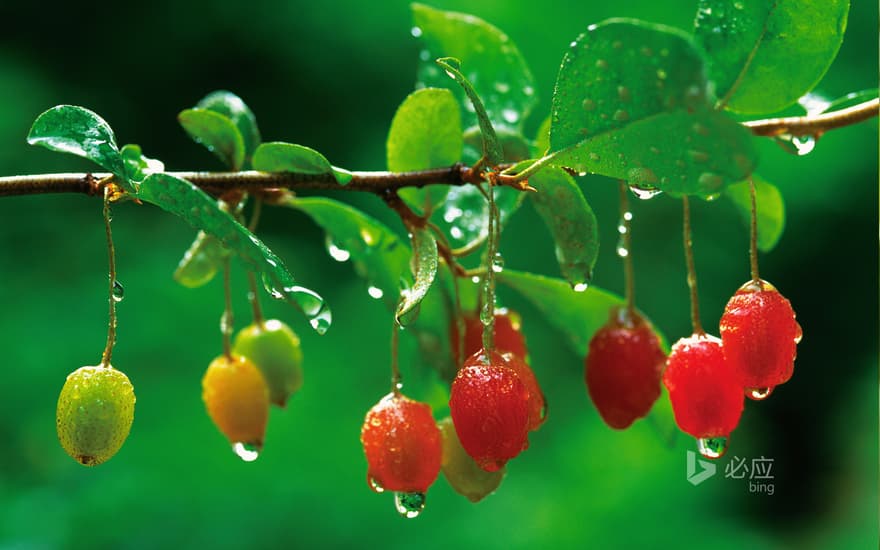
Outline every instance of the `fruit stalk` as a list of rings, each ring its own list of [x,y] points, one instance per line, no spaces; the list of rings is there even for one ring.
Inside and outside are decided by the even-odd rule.
[[[753,178],[750,174],[749,178],[750,206],[750,261],[751,277],[753,282],[760,285],[760,281],[758,261],[757,240],[757,225],[756,202],[756,192],[755,183]]]
[[[627,311],[629,318],[633,318],[635,313],[635,293],[634,270],[632,259],[631,238],[631,213],[629,209],[628,191],[628,187],[625,181],[621,180],[619,183],[620,211],[620,226],[622,245],[627,252],[622,258],[624,266],[625,286],[625,295]]]
[[[112,237],[111,224],[111,213],[110,206],[111,186],[104,186],[104,193],[103,217],[105,228],[108,252],[109,310],[108,331],[106,345],[102,355],[101,366],[109,367],[111,363],[112,352],[115,344],[117,323],[116,306],[117,301],[115,289],[117,284],[116,279],[115,249]]]
[[[694,335],[703,335],[705,332],[701,324],[700,318],[697,279],[694,262],[691,232],[691,225],[689,201],[687,196],[682,196],[683,212],[683,238],[687,270],[687,280],[690,292],[691,318]]]

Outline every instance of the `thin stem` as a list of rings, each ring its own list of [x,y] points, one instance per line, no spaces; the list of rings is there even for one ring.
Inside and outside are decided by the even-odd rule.
[[[694,262],[692,241],[691,234],[691,225],[689,201],[687,196],[683,196],[683,238],[687,269],[687,280],[690,292],[691,314],[692,327],[694,334],[699,335],[706,334],[702,326],[700,320],[697,279]]]
[[[753,178],[750,174],[749,178],[750,204],[750,264],[752,281],[756,283],[760,282],[757,244],[758,235],[757,230],[756,190],[755,183]]]
[[[258,326],[263,326],[264,319],[259,298],[260,293],[256,278],[252,271],[248,271],[248,276],[249,288],[248,297],[252,311],[253,322]],[[254,205],[250,220],[248,225],[248,229],[251,233],[255,232],[261,216],[263,200],[259,195],[254,198]]]
[[[486,357],[488,361],[488,353],[493,351],[495,347],[494,337],[495,283],[495,266],[499,235],[498,224],[498,213],[495,202],[493,181],[489,180],[488,185],[488,241],[487,246],[486,273],[483,280],[483,302],[481,306],[480,318],[483,325],[483,331],[482,336],[483,348],[487,353]]]
[[[635,316],[635,290],[634,271],[632,257],[631,226],[631,220],[632,214],[629,208],[628,187],[625,181],[621,180],[619,183],[620,211],[620,228],[622,245],[626,253],[622,258],[624,266],[625,284],[625,294],[627,310],[630,320]]]
[[[117,300],[117,294],[116,290],[117,284],[116,278],[115,249],[112,237],[111,224],[111,213],[110,204],[111,186],[104,186],[104,193],[103,217],[106,235],[108,255],[109,302],[109,316],[107,338],[106,345],[102,355],[101,366],[107,367],[111,366],[112,353],[116,340],[117,318],[116,310]]]
[[[400,329],[397,321],[392,315],[391,355],[391,390],[394,395],[398,396],[401,394],[402,384],[402,377],[399,368],[399,362],[398,358],[399,348],[399,333]]]
[[[855,124],[876,116],[880,110],[880,98],[876,98],[848,108],[816,115],[799,117],[788,117],[742,122],[754,135],[771,137],[785,134],[793,136],[820,136],[826,131]]]
[[[232,360],[231,341],[232,330],[234,325],[234,321],[231,296],[231,271],[229,258],[224,261],[223,271],[224,275],[224,289],[225,307],[221,322],[221,329],[223,341],[223,352],[227,359]]]

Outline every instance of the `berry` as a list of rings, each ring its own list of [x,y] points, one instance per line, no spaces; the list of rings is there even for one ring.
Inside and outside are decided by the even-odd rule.
[[[613,308],[607,323],[595,333],[590,342],[588,354],[585,360],[585,379],[589,395],[605,423],[612,428],[621,430],[628,427],[638,418],[646,416],[661,392],[660,386],[661,378],[666,359],[658,338],[652,326],[638,314],[630,314],[626,308]]]
[[[245,357],[234,355],[230,356],[222,355],[213,360],[202,379],[203,392],[202,397],[210,417],[215,424],[237,449],[241,447],[249,451],[261,451],[268,417],[269,401],[269,392],[263,376],[257,367]]]
[[[525,387],[529,394],[528,404],[529,414],[528,430],[531,431],[537,430],[543,424],[546,419],[547,411],[546,400],[534,373],[530,366],[519,356],[513,353],[508,352],[502,354],[503,359],[507,362],[508,366],[514,370]]]
[[[518,314],[506,309],[501,308],[495,310],[494,326],[495,330],[495,348],[500,352],[511,352],[522,358],[527,357],[527,350],[524,338],[520,330],[521,320]],[[465,315],[463,319],[464,323],[464,340],[462,346],[462,357],[468,358],[482,349],[482,334],[484,326],[478,316]],[[456,365],[461,365],[459,354],[459,332],[457,323],[453,322],[450,328],[450,340]]]
[[[481,350],[467,359],[452,383],[449,405],[454,425],[461,444],[470,456],[486,471],[497,471],[510,459],[516,456],[528,446],[529,409],[529,391],[516,373],[498,352],[488,354]]]
[[[83,366],[68,376],[59,396],[56,415],[56,428],[61,445],[68,454],[83,465],[92,466],[100,464],[111,458],[119,450],[129,434],[134,415],[135,397],[132,385],[125,374],[109,366]]]
[[[263,375],[269,388],[271,402],[283,408],[289,396],[297,391],[302,385],[302,354],[299,338],[286,324],[278,320],[269,320],[259,324],[252,324],[240,331],[236,337],[233,350],[235,354],[246,357],[258,367]]]
[[[723,344],[724,355],[749,397],[756,398],[766,397],[772,388],[789,380],[793,372],[797,344],[801,338],[802,332],[789,301],[779,293],[773,285],[763,281],[746,283],[737,291],[727,304],[720,322],[720,331]]]
[[[368,465],[367,481],[373,490],[379,492],[389,490],[404,493],[424,493],[436,479],[440,472],[442,451],[441,434],[435,422],[429,405],[412,400],[401,394],[391,393],[382,398],[367,414],[361,430],[361,440]]]
[[[442,470],[451,487],[458,493],[464,496],[474,503],[479,501],[496,490],[500,484],[506,472],[506,468],[502,468],[493,472],[488,472],[484,470],[469,456],[460,443],[451,418],[447,417],[437,423],[443,438]]]
[[[668,391],[676,422],[681,430],[699,439],[726,438],[737,426],[742,412],[744,399],[741,385],[724,359],[721,340],[714,336],[703,334],[694,334],[675,343],[668,358],[663,380]]]

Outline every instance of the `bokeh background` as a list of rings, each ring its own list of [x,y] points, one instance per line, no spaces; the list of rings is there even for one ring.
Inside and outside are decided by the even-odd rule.
[[[575,356],[533,307],[508,293],[501,298],[522,313],[533,364],[551,404],[551,418],[513,463],[499,491],[475,506],[453,492],[442,476],[430,491],[425,514],[410,522],[396,516],[390,494],[375,495],[367,487],[358,431],[365,412],[388,390],[388,314],[347,264],[334,263],[325,252],[323,234],[300,213],[269,209],[260,232],[302,282],[320,291],[334,308],[334,326],[325,337],[316,336],[298,314],[282,304],[265,304],[270,314],[289,322],[304,340],[306,385],[285,411],[272,410],[264,455],[252,465],[240,462],[208,419],[200,398],[201,373],[220,350],[221,281],[194,291],[179,287],[170,276],[194,232],[178,220],[151,207],[124,204],[114,214],[119,276],[126,288],[114,361],[134,382],[139,402],[132,434],[118,456],[100,468],[84,469],[63,454],[54,432],[55,401],[68,371],[99,360],[106,328],[106,262],[100,200],[74,195],[0,199],[0,549],[82,548],[469,547],[741,547],[864,548],[878,544],[878,365],[877,120],[828,133],[807,157],[793,157],[769,141],[761,145],[760,173],[781,188],[788,206],[788,225],[777,250],[762,256],[762,274],[792,300],[804,330],[795,376],[766,402],[748,403],[729,456],[773,459],[775,494],[751,494],[746,480],[724,479],[722,472],[696,488],[685,481],[685,451],[694,447],[686,435],[669,444],[648,421],[620,434],[604,426],[588,399],[582,381],[583,358]],[[185,136],[174,116],[216,88],[230,89],[242,96],[256,113],[264,139],[298,142],[321,150],[338,165],[356,169],[384,169],[384,139],[395,108],[412,89],[418,52],[407,2],[157,1],[146,4],[99,0],[83,3],[1,2],[0,14],[0,175],[91,170],[85,161],[26,146],[25,137],[35,115],[60,102],[88,106],[110,121],[121,143],[135,142],[169,169],[220,169],[219,162]],[[559,60],[567,44],[590,24],[612,16],[630,16],[691,29],[694,1],[599,3],[437,0],[437,7],[472,12],[504,29],[519,46],[535,74],[542,102],[530,128],[546,116]],[[633,205],[638,302],[670,340],[690,333],[678,202],[663,196]],[[747,231],[729,203],[695,204],[695,242],[704,324],[714,328],[728,296],[748,278]],[[877,85],[877,4],[856,0],[840,55],[816,91],[830,98]],[[550,237],[529,205],[514,217],[501,242],[507,266],[556,276]],[[616,186],[608,179],[587,176],[580,181],[601,222],[603,248],[594,284],[621,292],[621,266],[615,256]],[[341,197],[403,230],[374,196]],[[240,327],[248,319],[242,271],[235,272]],[[412,381],[430,375],[406,354],[403,371]]]

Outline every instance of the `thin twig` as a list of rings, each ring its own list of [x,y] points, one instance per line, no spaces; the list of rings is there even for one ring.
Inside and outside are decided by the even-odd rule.
[[[793,136],[821,136],[826,131],[858,123],[878,115],[880,108],[880,97],[840,110],[810,116],[777,118],[749,121],[743,123],[754,135],[771,137],[785,134]]]
[[[116,311],[117,299],[115,289],[117,284],[116,279],[115,249],[112,237],[111,224],[112,217],[110,207],[111,186],[104,186],[104,195],[103,218],[104,221],[108,254],[109,302],[109,315],[107,339],[105,349],[102,355],[101,365],[107,367],[111,366],[112,351],[116,341],[117,318]]]
[[[689,202],[687,196],[682,196],[683,208],[683,238],[687,269],[687,280],[690,292],[691,314],[693,333],[697,335],[705,334],[700,319],[698,292],[691,233],[691,223]]]

